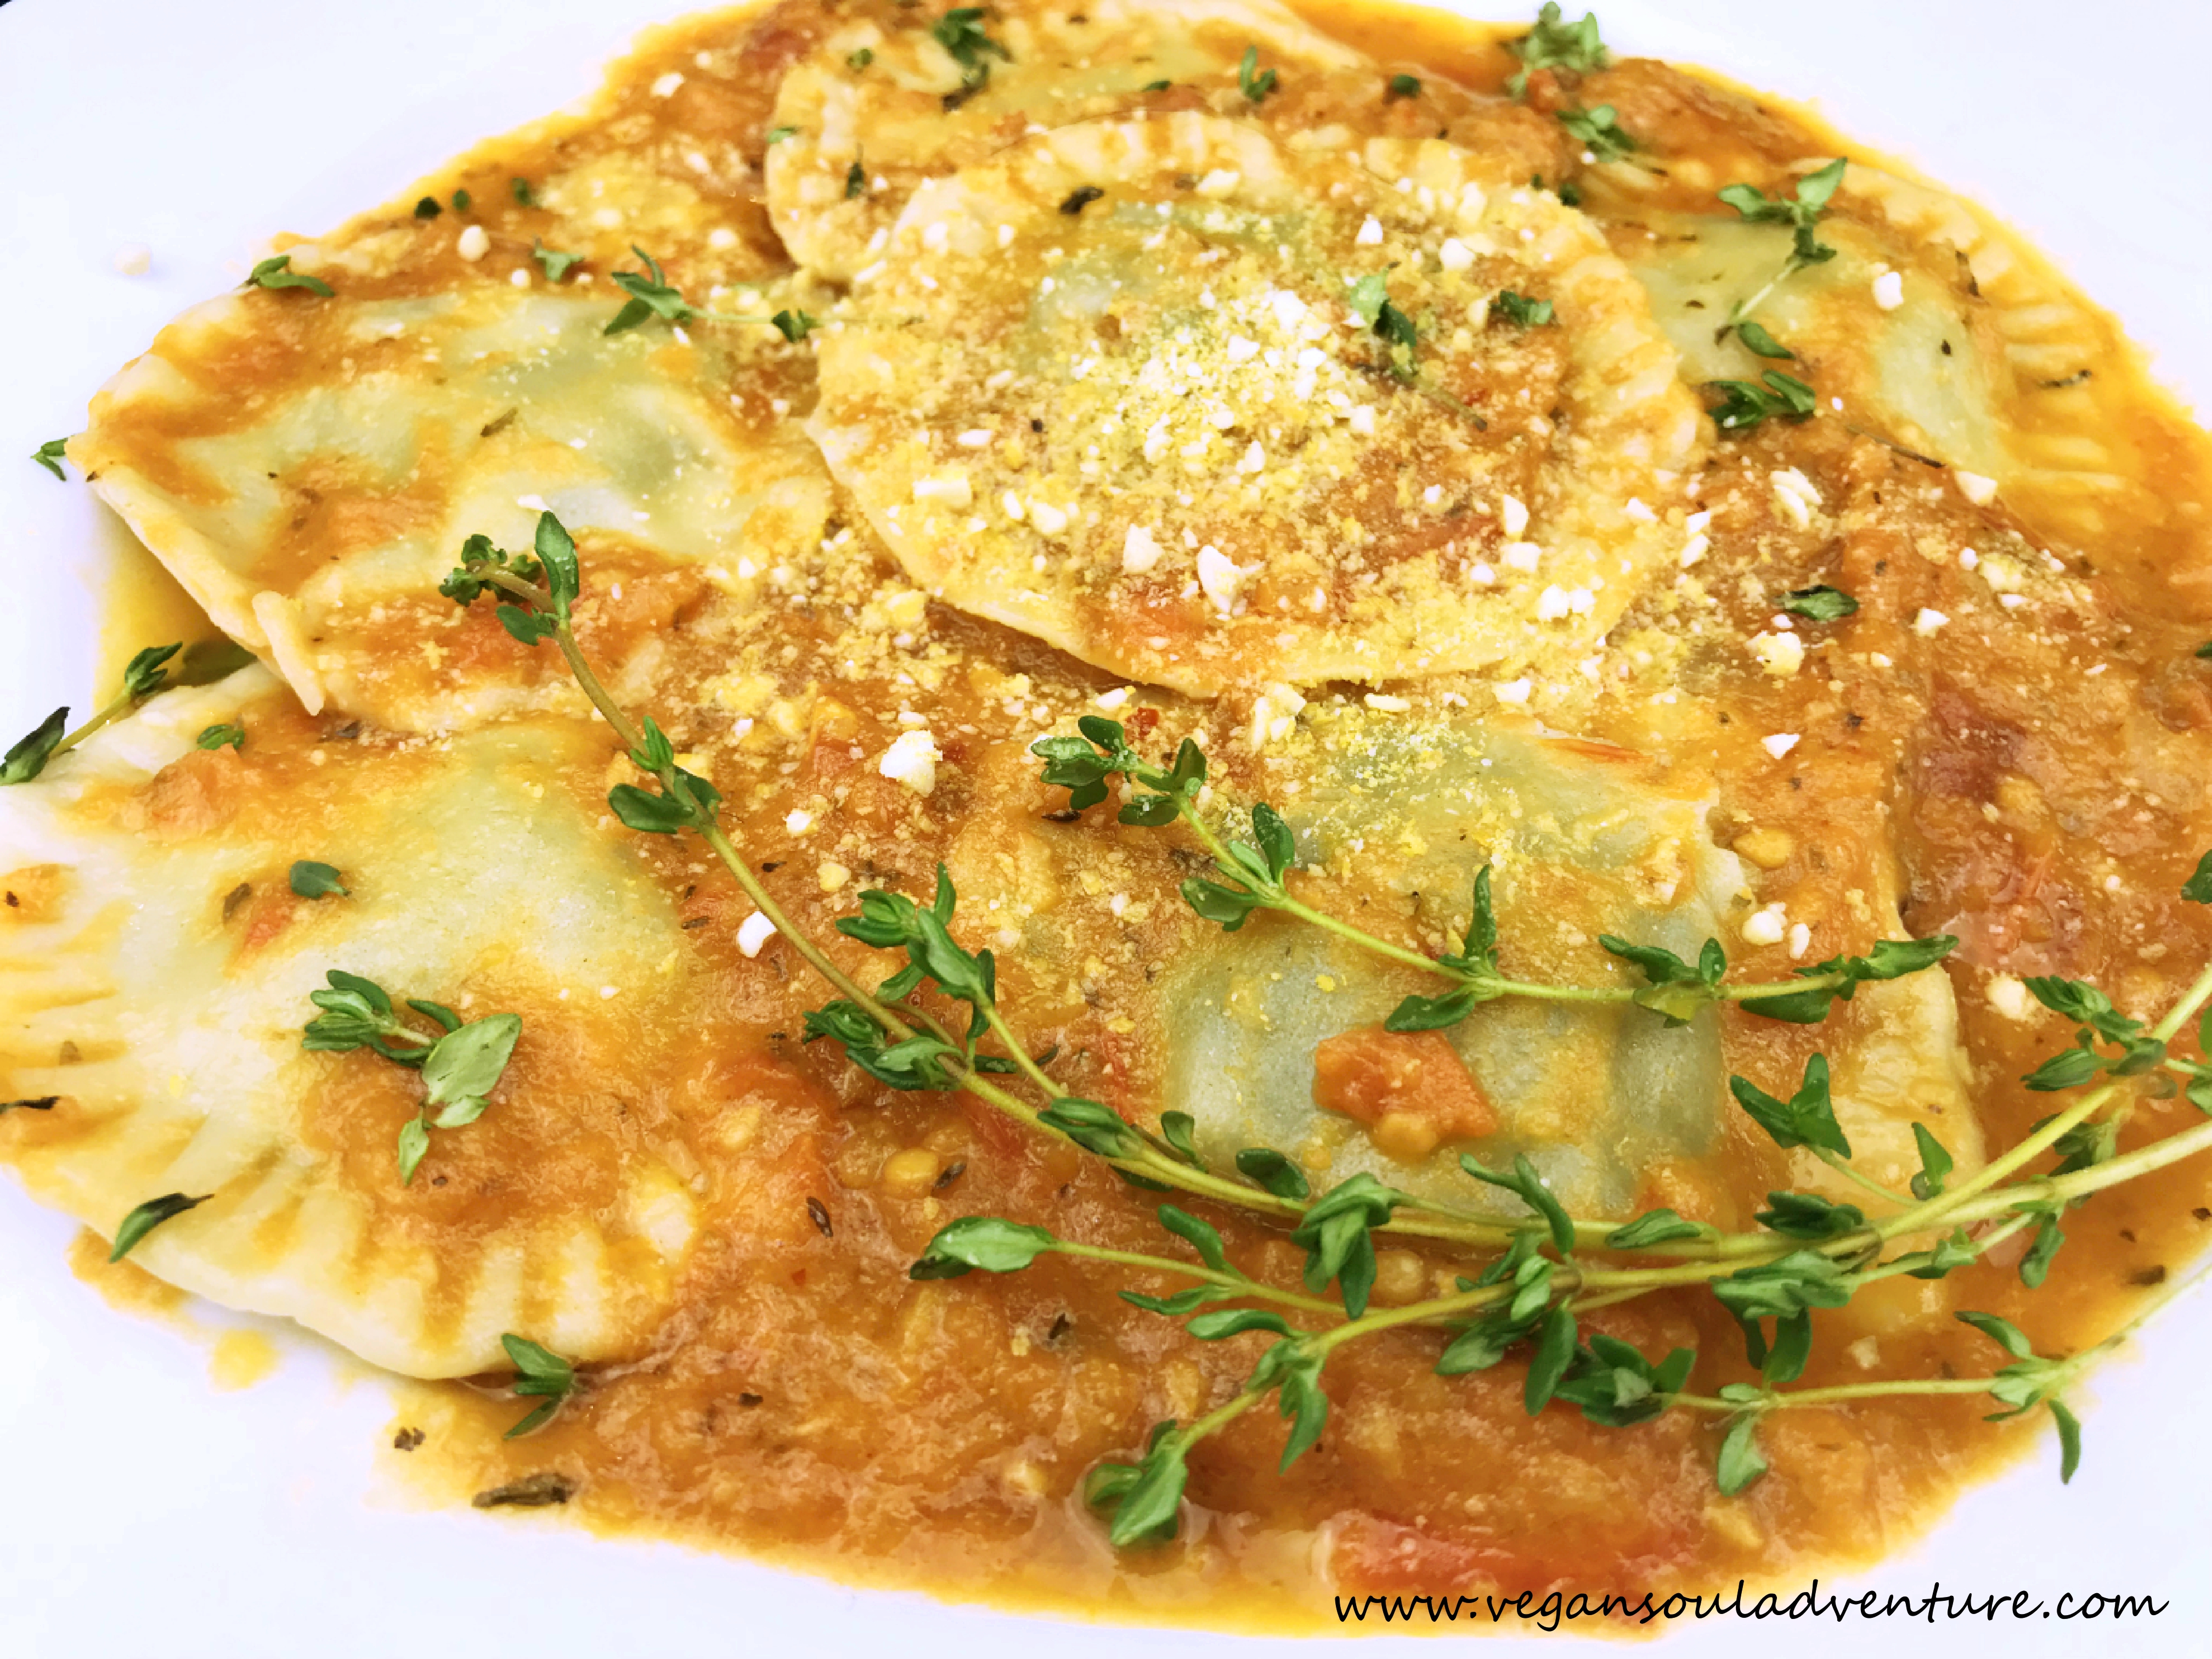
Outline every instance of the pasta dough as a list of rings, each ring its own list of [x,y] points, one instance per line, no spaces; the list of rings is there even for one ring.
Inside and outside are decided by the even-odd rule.
[[[902,216],[888,274],[858,291],[867,317],[824,342],[814,435],[903,566],[933,592],[1116,672],[1204,696],[1233,683],[1381,680],[1572,653],[1601,635],[1680,536],[1661,522],[1696,451],[1698,417],[1638,289],[1585,220],[1480,156],[1436,141],[1372,140],[1354,161],[1297,154],[1249,125],[1188,114],[1061,128],[919,191]],[[1382,322],[1376,283],[1419,335],[1405,359],[1364,325]],[[1497,300],[1501,292],[1556,307],[1556,322],[1523,326]]]
[[[528,659],[510,652],[497,666],[469,652],[443,672],[463,618],[434,593],[469,534],[526,546],[538,513],[551,508],[578,532],[602,532],[641,575],[678,570],[732,592],[749,588],[758,572],[818,541],[830,507],[830,482],[802,432],[773,406],[799,387],[796,349],[771,328],[720,325],[680,338],[661,325],[606,338],[614,302],[590,292],[475,283],[416,298],[328,298],[303,316],[294,296],[249,293],[211,302],[176,322],[95,399],[91,431],[73,451],[101,491],[222,627],[278,668],[311,713],[327,703],[402,732],[464,726],[544,702]],[[749,303],[771,312],[811,298],[782,283],[754,292]],[[241,400],[232,380],[242,358],[255,362],[265,389]]]
[[[269,674],[252,667],[215,687],[169,693],[91,741],[50,778],[0,793],[0,875],[46,899],[9,908],[0,928],[0,1098],[59,1097],[13,1153],[31,1190],[106,1235],[139,1203],[176,1191],[210,1200],[150,1234],[134,1257],[165,1279],[231,1306],[289,1316],[386,1368],[423,1377],[468,1374],[501,1364],[500,1333],[524,1325],[580,1357],[629,1352],[665,1312],[694,1237],[695,1195],[672,1168],[610,1120],[568,1119],[544,1109],[546,1078],[568,1066],[597,1069],[672,1042],[673,915],[558,778],[567,768],[597,769],[606,742],[592,726],[555,720],[514,721],[437,746],[327,744],[277,735],[299,720]],[[333,967],[478,1015],[520,1011],[525,1029],[507,1086],[478,1124],[440,1137],[406,1202],[391,1146],[419,1091],[414,1075],[370,1054],[307,1053],[301,1033]],[[349,896],[302,902],[285,884],[288,863],[309,851],[340,868]],[[574,1176],[580,1159],[596,1202],[539,1201],[501,1168]],[[212,721],[244,723],[249,750],[197,751],[193,736]],[[625,1006],[600,1012],[600,986],[622,987]]]

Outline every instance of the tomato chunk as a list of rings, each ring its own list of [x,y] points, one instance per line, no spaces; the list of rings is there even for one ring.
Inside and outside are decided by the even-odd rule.
[[[1313,1097],[1317,1106],[1364,1123],[1378,1150],[1401,1162],[1417,1161],[1443,1142],[1480,1137],[1496,1132],[1499,1121],[1492,1105],[1450,1042],[1437,1031],[1394,1033],[1377,1024],[1358,1027],[1326,1040],[1316,1047]]]

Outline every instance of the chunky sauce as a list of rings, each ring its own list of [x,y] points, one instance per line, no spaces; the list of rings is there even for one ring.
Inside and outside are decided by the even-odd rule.
[[[1762,1431],[1771,1474],[1739,1498],[1713,1490],[1714,1425],[1679,1412],[1626,1431],[1522,1410],[1519,1364],[1455,1379],[1431,1375],[1435,1335],[1398,1331],[1331,1362],[1329,1431],[1286,1477],[1273,1414],[1255,1412],[1196,1453],[1182,1537],[1117,1559],[1079,1495],[1085,1469],[1232,1393],[1259,1350],[1251,1338],[1202,1345],[1115,1299],[1118,1281],[1050,1257],[1024,1273],[913,1284],[905,1271],[936,1229],[959,1214],[999,1214],[1132,1250],[1158,1247],[1148,1206],[1069,1146],[1029,1139],[957,1097],[889,1094],[797,1033],[821,992],[780,941],[746,959],[732,942],[744,899],[692,847],[648,837],[637,856],[684,919],[689,1029],[600,1032],[661,1056],[639,1098],[608,1101],[592,1054],[525,1045],[497,1109],[401,1188],[388,1150],[407,1092],[392,1070],[353,1055],[307,1109],[309,1138],[354,1158],[391,1224],[462,1237],[509,1206],[586,1206],[634,1147],[694,1171],[706,1241],[673,1291],[678,1312],[539,1434],[501,1440],[524,1407],[492,1388],[410,1386],[390,1461],[429,1490],[490,1506],[553,1501],[598,1529],[680,1538],[838,1576],[1012,1605],[1260,1629],[1320,1626],[1336,1589],[1663,1592],[1874,1558],[2031,1443],[2030,1430],[1984,1424],[1980,1397],[1777,1413]],[[2055,526],[2009,526],[2063,560],[2076,598],[2021,628],[1958,555],[1994,532],[1939,471],[1826,418],[1718,446],[1704,488],[1711,543],[1693,599],[1662,589],[1622,624],[1667,640],[1679,703],[1568,688],[1545,714],[1553,725],[1720,780],[1716,836],[1756,866],[1759,896],[1818,931],[1816,956],[1863,948],[1883,930],[1872,896],[1893,890],[1907,931],[1960,936],[1951,974],[1990,1146],[2009,1146],[2049,1106],[2011,1081],[2066,1039],[1998,977],[2041,972],[2094,979],[2132,1013],[2170,1001],[2212,950],[2206,912],[2174,896],[2212,830],[2203,785],[2212,677],[2191,655],[2212,611],[2212,547],[2200,511],[2212,448],[2149,385],[2118,330],[2106,325],[2094,382],[2160,495],[2128,495],[2087,546]],[[1061,1045],[1063,1087],[1141,1109],[1159,1062],[1112,989],[1176,948],[1182,866],[1155,836],[1056,822],[1025,744],[1113,682],[1003,629],[932,611],[933,662],[918,690],[864,614],[920,600],[861,555],[820,575],[823,603],[693,627],[702,598],[678,578],[635,580],[614,601],[619,551],[586,547],[586,647],[617,655],[662,635],[657,685],[708,689],[659,716],[728,797],[727,823],[818,939],[866,884],[919,890],[943,860],[969,894],[1009,878],[1097,947],[1036,964],[1002,949],[1003,1002],[1033,1051]],[[2002,1260],[1932,1283],[1898,1278],[1820,1317],[1810,1384],[1989,1369],[1988,1343],[1942,1316],[1967,1306],[2014,1318],[2047,1353],[2094,1343],[2212,1231],[2203,1172],[2185,1165],[2101,1195],[2072,1217],[2057,1270],[2032,1297]],[[495,242],[532,234],[507,204],[509,176],[640,152],[706,135],[757,157],[775,72],[812,38],[820,14],[795,4],[659,30],[618,70],[586,137],[556,125],[479,150],[435,183],[471,188]],[[1583,89],[1695,164],[1670,184],[1684,208],[1709,209],[1711,178],[1773,184],[1787,160],[1832,153],[1810,123],[1652,64],[1625,63]],[[188,757],[155,792],[196,813],[280,811],[307,785],[309,747],[334,755],[314,788],[342,793],[348,750],[325,722],[270,714],[247,750]],[[1407,9],[1326,6],[1309,14],[1355,45],[1489,91],[1514,67],[1497,28]],[[1751,1377],[1735,1327],[1703,1296],[1627,1303],[1594,1322],[1650,1353],[1696,1346],[1701,1391]],[[1781,592],[1830,581],[1860,599],[1851,635],[1793,678],[1764,676],[1741,649]],[[1714,1158],[1653,1170],[1647,1200],[1735,1229],[1781,1171],[1741,1124]],[[688,246],[672,222],[653,247],[704,282],[771,273],[781,261],[750,179],[721,167],[702,174],[738,246]],[[868,765],[895,709],[924,696],[957,784],[921,803]],[[1728,1015],[1729,1066],[1785,1091],[1820,1040],[1815,1031]],[[1293,1281],[1300,1255],[1266,1228],[1211,1210],[1234,1259],[1257,1276]],[[1398,1245],[1383,1251],[1377,1301],[1413,1301],[1449,1270]],[[481,606],[449,647],[454,672],[522,660]],[[1778,513],[1768,477],[1795,467],[1840,516],[1809,532]],[[603,732],[560,775],[584,800],[623,774]],[[1267,792],[1266,763],[1226,744],[1216,720],[1217,782],[1243,799]],[[427,231],[392,291],[428,291],[460,274]],[[2129,1146],[2195,1116],[2185,1101],[2142,1099],[2122,1135]],[[534,1032],[561,1029],[552,990],[504,988]],[[1300,889],[1327,909],[1366,903],[1356,872]],[[1737,957],[1746,974],[1780,978],[1793,963],[1779,945]],[[1186,705],[1159,732],[1206,729],[1207,710]],[[795,810],[823,820],[796,851],[786,822]],[[1442,928],[1406,916],[1401,937],[1432,947]],[[876,959],[842,939],[835,954],[860,974]],[[675,68],[688,77],[673,98],[643,91]],[[1910,623],[1929,610],[1949,619],[1938,641]],[[403,203],[378,234],[416,235]],[[280,899],[246,950],[286,925]],[[17,1141],[62,1131],[9,1122]]]

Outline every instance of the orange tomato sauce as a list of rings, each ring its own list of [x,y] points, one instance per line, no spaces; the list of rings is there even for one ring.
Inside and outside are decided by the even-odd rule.
[[[963,1097],[883,1091],[800,1030],[824,993],[781,939],[745,958],[732,942],[745,900],[694,845],[653,839],[638,856],[677,903],[696,956],[681,1037],[607,1027],[607,1053],[526,1043],[492,1112],[401,1188],[389,1168],[393,1126],[411,1107],[404,1075],[356,1054],[307,1108],[310,1138],[357,1163],[392,1224],[461,1239],[511,1206],[589,1206],[633,1146],[690,1170],[706,1218],[665,1326],[533,1437],[502,1441],[524,1404],[459,1383],[413,1389],[395,1457],[434,1492],[550,1503],[605,1532],[675,1537],[837,1576],[1020,1607],[1254,1629],[1332,1627],[1327,1590],[1665,1592],[1871,1559],[1929,1523],[1962,1486],[2018,1456],[2033,1431],[1984,1423],[1982,1399],[1889,1401],[1773,1414],[1762,1432],[1771,1473],[1738,1498],[1714,1490],[1715,1422],[1680,1411],[1627,1431],[1522,1409],[1520,1362],[1459,1378],[1433,1375],[1437,1334],[1407,1329],[1346,1348],[1328,1367],[1329,1430],[1287,1475],[1273,1413],[1252,1412],[1194,1455],[1187,1522],[1176,1542],[1116,1557],[1080,1497],[1086,1469],[1135,1453],[1153,1421],[1196,1417],[1237,1389],[1261,1340],[1200,1343],[1117,1298],[1125,1279],[1051,1256],[1024,1273],[915,1284],[906,1272],[937,1228],[960,1214],[997,1214],[1125,1250],[1160,1249],[1152,1204],[1066,1143],[1028,1136]],[[2130,1011],[2170,1000],[2212,949],[2212,925],[2175,895],[2212,829],[2200,786],[2212,679],[2192,657],[2212,597],[2203,519],[2149,501],[2094,549],[2053,546],[2094,589],[2063,640],[1958,626],[1936,648],[1887,619],[1972,609],[1966,574],[1917,554],[1917,539],[1972,534],[1955,495],[1927,489],[1920,465],[1830,420],[1769,427],[1716,453],[1709,578],[1735,635],[1757,629],[1770,592],[1833,580],[1862,601],[1856,644],[1908,667],[1770,679],[1733,655],[1692,646],[1682,675],[1697,711],[1595,703],[1581,736],[1710,769],[1722,782],[1717,830],[1839,950],[1880,934],[1863,901],[1894,865],[1906,930],[1961,937],[1951,974],[1990,1146],[2010,1146],[2049,1105],[2010,1081],[2066,1039],[2056,1018],[2013,1019],[1989,998],[1995,969],[2092,978]],[[705,752],[738,846],[785,846],[785,816],[817,794],[836,802],[836,853],[759,864],[805,927],[864,977],[883,961],[830,930],[861,885],[922,892],[936,863],[1097,860],[1156,913],[1109,944],[1094,974],[1001,951],[1002,1001],[1032,1052],[1058,1047],[1060,1085],[1144,1117],[1157,1109],[1159,1060],[1110,988],[1165,958],[1188,925],[1171,895],[1186,868],[1156,835],[1065,822],[1003,711],[1009,696],[1062,714],[1085,707],[1104,677],[1000,629],[933,611],[947,668],[931,707],[955,779],[924,807],[858,759],[854,732],[909,696],[887,664],[849,661],[835,615],[785,613],[773,629],[690,629],[692,594],[635,574],[621,605],[595,589],[582,614],[586,646],[615,652],[658,635],[677,683],[792,647],[818,692],[788,747],[737,744],[665,715],[678,746]],[[2197,1254],[2212,1222],[2203,1171],[2182,1166],[2101,1195],[2071,1216],[2058,1268],[2032,1296],[2002,1261],[1963,1269],[1939,1287],[1893,1279],[1817,1321],[1809,1386],[1863,1378],[1851,1345],[1873,1340],[1885,1375],[1987,1374],[1990,1345],[1928,1310],[1979,1307],[2018,1321],[2048,1353],[2097,1341],[2143,1289]],[[823,14],[798,2],[659,30],[622,66],[587,130],[558,125],[486,146],[422,188],[471,188],[494,240],[532,234],[507,181],[586,150],[708,130],[759,150],[777,70],[815,37]],[[1837,142],[1811,121],[1660,65],[1626,62],[1583,88],[1721,173],[1765,185]],[[309,783],[300,751],[324,743],[337,756],[313,787],[343,792],[346,745],[301,715],[238,752],[191,757],[153,787],[152,815],[266,808]],[[1309,15],[1380,58],[1494,91],[1514,65],[1495,27],[1397,7],[1325,5]],[[1754,1377],[1735,1328],[1704,1294],[1650,1296],[1589,1320],[1651,1354],[1696,1347],[1698,1391]],[[1649,1200],[1741,1229],[1782,1166],[1747,1122],[1708,1163],[1651,1170]],[[2201,500],[2212,446],[2150,387],[2116,327],[2099,364],[2133,443]],[[753,174],[725,191],[738,249],[657,248],[711,281],[779,267]],[[1723,1014],[1729,1066],[1786,1094],[1820,1032]],[[1763,481],[1794,466],[1864,520],[1833,542],[1784,533]],[[1254,1276],[1295,1284],[1302,1256],[1272,1227],[1198,1204]],[[1451,1278],[1447,1257],[1383,1241],[1377,1301],[1413,1301]],[[2146,1097],[2128,1117],[2124,1146],[2181,1127],[2195,1109]],[[562,782],[589,799],[620,773],[611,736]],[[428,234],[393,291],[459,279]],[[505,665],[523,650],[472,614],[462,650]],[[1358,878],[1326,876],[1298,890],[1322,908],[1361,903]],[[1237,799],[1264,793],[1265,773],[1228,757],[1215,781]],[[1785,977],[1793,960],[1777,946],[1736,957],[1747,976]],[[367,223],[410,235],[411,198]],[[620,571],[620,550],[585,548],[586,571]],[[672,66],[688,76],[674,98],[643,91]],[[1786,758],[1759,739],[1802,733]]]

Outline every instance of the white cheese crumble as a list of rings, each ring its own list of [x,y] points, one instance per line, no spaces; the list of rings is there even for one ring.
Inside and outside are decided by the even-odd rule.
[[[1821,499],[1815,486],[1796,468],[1772,471],[1771,477],[1776,505],[1782,516],[1796,527],[1802,529],[1809,526],[1811,513],[1821,506]]]
[[[1923,636],[1931,636],[1948,624],[1950,619],[1946,614],[1931,608],[1923,608],[1918,611],[1914,624],[1915,631]]]
[[[1058,536],[1065,532],[1070,522],[1069,512],[1032,496],[1027,502],[1028,520],[1036,530],[1046,536]]]
[[[1209,544],[1200,549],[1196,562],[1199,585],[1210,602],[1224,615],[1233,610],[1237,588],[1249,571],[1235,564],[1218,549]]]
[[[933,734],[926,729],[903,731],[884,752],[877,769],[882,776],[904,785],[918,794],[927,796],[933,792],[936,781],[936,766],[940,755]]]
[[[1144,574],[1157,567],[1164,551],[1152,531],[1145,526],[1131,525],[1127,530],[1122,556],[1122,568],[1126,573]]]
[[[1904,299],[1901,274],[1893,270],[1883,268],[1879,270],[1872,283],[1873,296],[1878,307],[1885,312],[1895,310],[1902,304]]]
[[[1518,538],[1524,532],[1529,521],[1529,513],[1526,506],[1512,495],[1502,495],[1500,505],[1500,521],[1502,529],[1508,537]]]
[[[1745,942],[1755,945],[1767,945],[1782,943],[1788,929],[1785,907],[1778,901],[1754,912],[1741,924],[1741,935]]]
[[[1400,713],[1409,712],[1413,706],[1409,700],[1398,696],[1370,692],[1364,695],[1363,701],[1367,707],[1380,712]]]
[[[1109,712],[1120,709],[1127,704],[1133,692],[1133,687],[1121,686],[1098,694],[1093,700],[1096,708]]]
[[[1989,1003],[1997,1012],[2012,1020],[2024,1022],[2033,1018],[2034,1003],[2024,981],[2011,975],[1999,974],[1992,976],[1985,988],[1985,996]]]
[[[463,260],[473,263],[483,258],[489,250],[489,234],[482,225],[471,224],[463,230],[457,240],[456,251]]]
[[[1811,930],[1808,923],[1799,922],[1790,926],[1788,937],[1788,951],[1792,960],[1800,960],[1807,954],[1810,947]]]
[[[967,476],[958,472],[916,478],[912,487],[913,500],[918,503],[939,503],[964,510],[973,505],[973,489]]]
[[[1542,550],[1533,542],[1517,541],[1507,544],[1501,552],[1501,562],[1509,568],[1532,574],[1537,569]]]
[[[662,75],[652,83],[650,90],[653,96],[664,99],[671,97],[684,83],[685,77],[681,72],[672,70]]]
[[[1984,506],[1994,499],[1997,487],[1996,479],[1961,470],[1954,470],[1953,477],[1960,492],[1972,505]]]
[[[1279,742],[1287,738],[1294,728],[1297,715],[1306,705],[1307,700],[1293,688],[1281,683],[1270,683],[1255,700],[1249,738],[1250,746],[1257,751],[1271,742]]]
[[[1532,681],[1525,676],[1511,681],[1494,683],[1492,689],[1495,696],[1500,702],[1519,705],[1528,702],[1532,689]]]
[[[1383,240],[1383,232],[1378,220],[1370,214],[1364,222],[1355,238],[1355,244],[1360,246],[1377,246]]]
[[[737,932],[737,942],[741,953],[749,959],[756,957],[763,945],[777,931],[773,922],[763,914],[755,910],[741,923]]]
[[[795,836],[805,833],[811,828],[813,821],[811,814],[803,809],[794,809],[786,816],[787,832]]]
[[[1761,739],[1761,745],[1774,759],[1780,760],[1788,755],[1800,742],[1800,735],[1796,733],[1774,733]]]
[[[1764,672],[1771,677],[1781,678],[1794,676],[1802,665],[1805,653],[1802,640],[1793,632],[1774,633],[1762,632],[1751,637],[1747,642],[1748,650],[1759,663]]]
[[[1474,255],[1469,247],[1457,238],[1447,238],[1438,248],[1438,258],[1443,269],[1449,272],[1462,271],[1471,267],[1474,260]]]

